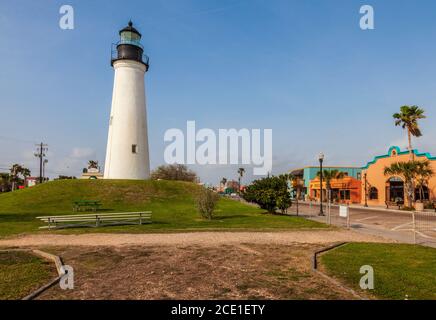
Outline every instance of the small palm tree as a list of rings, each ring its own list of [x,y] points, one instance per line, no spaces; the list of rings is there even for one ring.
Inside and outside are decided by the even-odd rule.
[[[240,192],[241,186],[241,181],[243,176],[245,172],[245,169],[244,168],[240,168],[238,169],[238,173],[239,177],[238,175],[239,192]]]
[[[426,187],[430,178],[434,175],[434,172],[429,161],[427,159],[426,161],[418,162],[416,166],[417,186],[419,189],[419,197],[421,202],[423,202],[424,198],[424,187]]]
[[[88,163],[88,169],[98,169],[98,161],[94,160],[89,160]]]
[[[25,183],[26,179],[26,178],[31,176],[31,172],[28,168],[22,167],[21,174],[23,177]]]
[[[331,190],[331,180],[334,179],[340,179],[344,177],[345,175],[345,173],[335,169],[336,170],[323,170],[323,178],[326,184],[327,194],[328,198],[328,202],[332,201],[331,200],[330,198]],[[317,174],[318,178],[319,177],[321,176],[321,172],[319,171]],[[319,192],[322,192],[322,184],[320,187],[321,191]]]
[[[405,105],[400,108],[400,112],[393,115],[393,117],[395,120],[395,125],[400,126],[407,131],[408,139],[408,146],[410,154],[410,160],[413,161],[414,157],[412,145],[412,136],[417,137],[423,136],[418,123],[418,120],[426,118],[425,111],[417,106],[409,106]]]
[[[399,176],[403,178],[407,189],[407,193],[408,205],[411,206],[413,205],[413,198],[414,190],[413,183],[417,177],[418,168],[420,161],[409,161],[407,162],[399,162],[391,164],[389,167],[385,167],[384,172],[385,176]]]
[[[19,174],[22,172],[23,168],[22,166],[18,164],[14,164],[10,169],[10,178],[12,186],[12,191],[14,191],[17,183],[18,183],[19,179]]]

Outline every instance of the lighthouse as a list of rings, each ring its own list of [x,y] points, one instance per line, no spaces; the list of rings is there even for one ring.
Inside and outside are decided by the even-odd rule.
[[[115,72],[111,110],[110,116],[104,175],[104,179],[131,179],[135,180],[148,179],[150,175],[146,106],[145,87],[145,75],[149,67],[149,59],[144,53],[143,47],[140,42],[141,38],[140,32],[133,27],[131,20],[126,27],[119,31],[120,41],[112,46],[111,64]]]

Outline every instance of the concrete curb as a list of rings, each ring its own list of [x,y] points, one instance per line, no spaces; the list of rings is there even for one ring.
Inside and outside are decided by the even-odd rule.
[[[62,278],[66,273],[64,267],[64,266],[60,257],[40,250],[32,250],[32,253],[40,257],[50,261],[54,262],[58,273],[58,277],[57,277],[48,283],[44,285],[22,299],[23,300],[32,300],[50,288],[58,283],[59,283]]]
[[[318,263],[317,258],[319,254],[338,248],[347,244],[349,243],[347,242],[341,242],[321,249],[315,252],[314,253],[312,259],[312,270],[316,273],[343,290],[351,294],[358,299],[363,300],[367,300],[369,299],[363,297],[357,293],[357,292],[350,288],[346,287],[340,283],[340,282],[333,278],[318,270]]]

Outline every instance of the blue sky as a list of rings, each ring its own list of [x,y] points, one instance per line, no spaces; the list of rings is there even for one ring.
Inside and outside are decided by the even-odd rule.
[[[152,168],[163,163],[164,131],[170,128],[185,129],[187,120],[195,120],[198,128],[273,128],[273,173],[280,173],[296,167],[316,164],[317,153],[324,151],[328,165],[363,165],[375,156],[386,152],[391,145],[405,146],[405,134],[393,125],[392,114],[405,104],[418,104],[426,110],[428,118],[422,122],[424,137],[414,141],[417,149],[436,154],[436,2],[429,0],[412,1],[388,0],[373,1],[329,0],[177,0],[155,1],[0,1],[0,114],[2,121],[0,132],[0,170],[16,162],[25,164],[36,173],[37,163],[33,155],[35,142],[43,141],[49,145],[49,163],[47,170],[50,175],[66,174],[77,175],[91,157],[104,162],[114,72],[109,63],[111,43],[118,41],[118,31],[131,19],[143,35],[142,41],[151,60],[151,67],[146,79],[151,160]],[[236,178],[236,169],[231,166],[193,167],[205,182],[217,183],[221,177]],[[359,7],[366,3],[375,8],[375,30],[363,31],[359,28]],[[60,18],[59,9],[63,4],[71,4],[75,10],[75,30],[60,30],[58,23]]]

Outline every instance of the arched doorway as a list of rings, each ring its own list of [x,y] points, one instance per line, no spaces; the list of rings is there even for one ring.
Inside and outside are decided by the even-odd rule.
[[[387,201],[400,203],[404,203],[405,195],[404,181],[401,178],[397,177],[392,177],[387,181],[386,192],[386,197]]]

